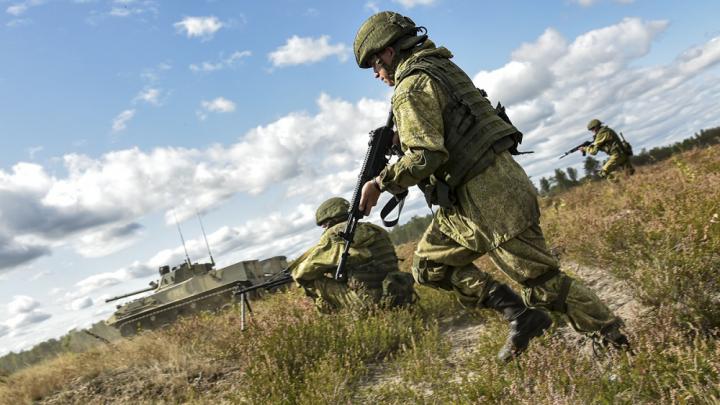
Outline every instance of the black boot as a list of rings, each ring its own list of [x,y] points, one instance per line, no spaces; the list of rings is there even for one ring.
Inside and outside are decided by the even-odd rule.
[[[552,321],[548,315],[543,311],[526,307],[521,298],[506,285],[498,283],[495,283],[489,292],[487,297],[483,303],[486,307],[494,309],[502,313],[504,319],[510,321],[510,330],[505,344],[498,353],[498,359],[503,362],[508,362],[521,353],[526,349],[531,339],[543,334],[545,330],[551,326]]]
[[[620,329],[623,325],[622,321],[619,320],[604,327],[600,332],[601,345],[605,347],[611,347],[615,349],[632,352],[628,338]]]

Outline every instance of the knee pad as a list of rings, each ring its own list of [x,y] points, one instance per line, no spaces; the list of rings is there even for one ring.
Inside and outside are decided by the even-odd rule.
[[[448,276],[453,268],[453,267],[424,258],[415,254],[413,257],[412,272],[414,278],[417,283],[421,285],[430,285],[444,289],[451,289]]]

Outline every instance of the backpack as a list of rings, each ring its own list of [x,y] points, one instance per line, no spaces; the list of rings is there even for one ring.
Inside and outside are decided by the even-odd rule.
[[[629,156],[633,156],[633,152],[632,147],[626,140],[623,135],[621,131],[620,133],[621,141],[621,147],[625,153]]]

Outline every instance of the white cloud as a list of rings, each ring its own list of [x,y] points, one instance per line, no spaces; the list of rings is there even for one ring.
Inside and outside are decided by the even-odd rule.
[[[241,60],[248,57],[252,55],[251,51],[244,50],[246,51],[237,51],[232,54],[227,58],[223,58],[217,62],[213,62],[205,61],[199,64],[191,64],[189,67],[190,70],[194,72],[210,72],[222,70],[227,68],[231,68],[239,64]]]
[[[174,24],[174,26],[178,32],[183,33],[189,38],[197,37],[206,40],[211,39],[217,31],[224,27],[224,23],[214,16],[208,17],[186,17]]]
[[[117,132],[124,131],[127,127],[127,123],[134,117],[135,113],[135,109],[129,109],[123,111],[114,118],[112,125],[112,131]]]
[[[50,318],[52,315],[38,310],[34,310],[29,312],[17,314],[6,321],[5,324],[13,333],[18,333],[19,329],[38,323],[42,322]]]
[[[70,305],[71,309],[76,311],[87,308],[93,305],[94,304],[92,298],[85,296],[86,297],[81,297],[73,300]]]
[[[316,63],[331,56],[336,56],[342,63],[348,59],[349,48],[345,44],[341,43],[333,45],[328,44],[330,37],[325,35],[318,38],[304,37],[299,37],[295,35],[287,40],[286,44],[269,54],[268,57],[274,66],[278,67],[295,65]]]
[[[161,96],[161,91],[156,88],[148,88],[143,90],[135,97],[134,101],[140,101],[157,106],[161,104],[160,98]]]
[[[201,106],[206,110],[212,112],[226,113],[235,111],[235,104],[231,101],[222,97],[218,97],[211,101],[202,101]]]
[[[257,194],[270,187],[300,176],[306,179],[318,177],[322,174],[354,171],[364,153],[368,130],[383,122],[388,108],[385,101],[361,100],[354,104],[322,95],[317,100],[318,114],[292,113],[266,125],[251,130],[237,143],[230,145],[213,145],[206,149],[158,148],[145,152],[136,148],[111,152],[96,159],[83,155],[70,154],[63,157],[65,177],[57,177],[49,174],[41,165],[26,163],[16,164],[10,172],[0,171],[0,229],[5,229],[13,238],[0,239],[0,263],[10,269],[51,252],[51,246],[70,246],[83,255],[95,257],[117,251],[135,240],[139,228],[134,224],[139,217],[175,208],[180,221],[194,215],[195,210],[202,212],[214,209],[238,193]],[[231,109],[227,103],[210,103],[219,111]],[[191,196],[179,203],[171,195]],[[166,221],[173,223],[171,215]]]
[[[426,6],[434,4],[438,0],[392,0],[396,3],[398,3],[409,9],[414,7],[417,6]]]
[[[7,304],[7,311],[10,316],[4,323],[0,323],[0,335],[10,333],[14,335],[21,333],[20,329],[43,321],[50,318],[51,315],[36,309],[41,305],[34,298],[23,295],[16,295],[11,302]]]
[[[16,295],[11,302],[7,304],[7,308],[8,312],[12,315],[17,315],[30,312],[40,306],[39,302],[38,302],[33,298],[28,296],[22,295]]]

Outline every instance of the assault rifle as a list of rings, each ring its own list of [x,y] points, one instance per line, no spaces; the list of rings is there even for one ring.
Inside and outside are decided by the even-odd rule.
[[[393,154],[402,155],[401,151],[393,146],[394,133],[393,129],[393,114],[391,110],[385,125],[370,132],[370,138],[367,150],[353,195],[351,200],[347,223],[344,231],[340,235],[345,242],[345,246],[336,270],[335,279],[341,281],[345,281],[347,277],[345,273],[345,266],[358,222],[364,215],[359,206],[362,189],[365,183],[379,175]],[[400,213],[404,204],[404,200],[407,195],[407,191],[397,195],[384,206],[381,212],[381,217],[385,226],[394,226],[399,219]],[[384,217],[391,212],[398,205],[398,218],[387,222]]]
[[[566,152],[561,156],[558,158],[560,159],[579,150],[582,148],[592,145],[593,141],[586,141]],[[586,156],[586,152],[582,149],[582,156]]]

